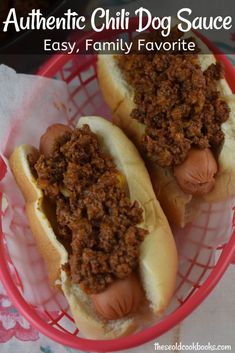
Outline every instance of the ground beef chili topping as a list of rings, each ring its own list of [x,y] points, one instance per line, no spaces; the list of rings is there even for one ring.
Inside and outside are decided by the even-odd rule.
[[[219,148],[224,139],[224,135],[220,125],[228,119],[230,110],[226,102],[222,99],[216,87],[217,81],[223,77],[223,69],[221,63],[212,64],[203,72],[200,67],[197,53],[157,53],[132,53],[128,55],[115,56],[117,61],[127,81],[134,89],[134,102],[136,106],[130,116],[145,125],[145,133],[142,139],[142,146],[149,159],[162,167],[169,167],[181,164],[186,158],[191,147],[196,147],[202,149],[209,147],[213,151]],[[179,37],[183,34],[178,33]],[[150,39],[153,40],[153,34]]]
[[[92,133],[88,125],[84,125],[81,129],[75,129],[72,133],[68,132],[57,139],[53,147],[53,152],[49,159],[42,154],[32,168],[36,173],[39,187],[43,190],[45,195],[55,204],[58,227],[57,234],[59,240],[69,242],[71,246],[68,268],[73,282],[79,284],[82,289],[88,293],[97,293],[103,290],[117,278],[125,278],[137,268],[138,262],[139,246],[147,231],[136,226],[143,221],[142,210],[137,202],[131,202],[125,190],[124,177],[116,168],[110,156],[102,152],[96,135]]]

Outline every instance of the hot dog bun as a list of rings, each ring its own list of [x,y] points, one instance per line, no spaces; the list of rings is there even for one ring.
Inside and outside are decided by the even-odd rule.
[[[234,152],[235,148],[235,95],[233,95],[225,79],[218,80],[218,89],[221,93],[221,97],[227,102],[231,110],[229,119],[221,125],[225,136],[224,142],[218,158],[218,164],[219,170],[216,176],[216,180],[214,188],[208,194],[198,197],[193,196],[185,193],[180,189],[172,172],[168,169],[162,168],[151,162],[146,161],[156,195],[169,221],[174,223],[179,226],[183,227],[197,216],[200,211],[200,206],[202,202],[216,202],[221,201],[235,194],[235,156]],[[135,144],[140,151],[141,147],[141,138],[144,133],[145,129],[144,125],[131,118],[131,113],[135,106],[133,99],[134,97],[134,90],[125,80],[123,75],[112,54],[105,55],[103,54],[98,56],[98,75],[101,91],[106,102],[111,109],[113,114],[113,122],[124,130],[127,135]],[[199,55],[200,64],[203,71],[213,63],[216,62],[214,55],[212,53],[208,54]],[[206,47],[197,37],[197,41],[202,50]],[[187,36],[195,36],[190,32]]]
[[[128,334],[144,323],[144,318],[153,315],[159,315],[166,309],[174,292],[177,269],[177,253],[175,243],[169,226],[165,216],[156,198],[145,166],[135,147],[119,128],[101,117],[86,117],[79,120],[78,128],[87,123],[93,132],[97,134],[104,150],[108,151],[119,170],[124,174],[128,184],[130,200],[138,200],[144,212],[144,221],[138,226],[146,228],[149,232],[141,244],[139,264],[141,280],[148,302],[143,304],[140,310],[134,315],[117,320],[103,320],[96,314],[92,305],[91,298],[82,292],[78,285],[72,284],[66,273],[60,266],[68,262],[68,255],[65,249],[57,239],[51,225],[54,220],[51,216],[42,192],[38,187],[29,165],[27,157],[29,153],[38,154],[37,150],[33,147],[28,145],[22,145],[15,150],[10,158],[10,165],[13,173],[26,201],[26,210],[30,225],[38,245],[39,250],[44,258],[47,265],[50,281],[54,285],[59,283],[68,301],[77,326],[85,336],[98,339],[110,339]]]

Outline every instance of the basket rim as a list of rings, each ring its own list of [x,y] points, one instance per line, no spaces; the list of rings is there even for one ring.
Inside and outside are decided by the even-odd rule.
[[[142,331],[129,336],[108,340],[92,340],[71,335],[59,331],[55,328],[49,325],[38,316],[34,307],[30,306],[24,299],[15,285],[11,276],[5,253],[4,236],[2,232],[2,217],[0,223],[0,278],[13,304],[19,311],[37,330],[58,343],[77,349],[100,352],[121,350],[135,347],[155,339],[176,325],[190,314],[209,294],[215,287],[231,262],[235,252],[235,231],[234,229],[230,239],[224,247],[217,263],[206,280],[198,290],[180,307],[153,326]],[[71,60],[76,55],[59,54],[55,54],[37,73],[42,76],[52,78],[67,61]],[[214,53],[217,52],[216,57],[223,61],[225,68],[227,79],[233,91],[235,91],[235,71],[232,65],[223,53],[218,50],[209,40],[202,35],[197,33],[197,34]],[[103,38],[104,34],[109,34],[107,30],[102,33],[92,33],[93,38],[98,39]],[[86,39],[91,37],[91,33],[88,33],[77,42],[81,45]],[[136,20],[132,18],[132,24],[134,28]],[[0,203],[2,198],[2,194],[0,194]],[[126,32],[123,30],[117,32]]]

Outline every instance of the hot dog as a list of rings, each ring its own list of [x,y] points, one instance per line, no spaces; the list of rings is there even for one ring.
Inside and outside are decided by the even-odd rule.
[[[144,295],[138,279],[136,273],[134,273],[129,276],[123,279],[116,280],[105,290],[100,293],[91,295],[91,298],[95,307],[97,312],[104,318],[109,320],[113,320],[121,318],[127,315],[127,314],[135,312],[139,306],[141,299]],[[40,145],[39,149],[41,154],[48,158],[52,157],[53,151],[53,147],[57,139],[62,136],[66,133],[71,131],[71,129],[65,125],[61,124],[53,124],[47,128],[46,132],[41,136],[40,141]]]
[[[23,145],[17,148],[10,157],[10,165],[16,180],[26,200],[26,210],[30,225],[40,251],[46,262],[51,285],[60,285],[68,301],[77,326],[86,337],[107,339],[126,335],[140,326],[153,315],[158,315],[163,312],[170,302],[174,290],[177,268],[177,254],[175,244],[167,221],[155,197],[147,171],[136,149],[119,128],[98,116],[79,119],[78,128],[73,131],[66,126],[59,124],[51,125],[40,139],[40,150],[28,145]]]
[[[235,148],[234,128],[235,124],[235,98],[223,76],[221,65],[216,61],[212,53],[208,54],[186,54],[180,53],[172,55],[163,53],[158,54],[133,53],[128,56],[116,55],[98,55],[98,74],[100,86],[105,100],[113,112],[113,122],[124,130],[127,135],[135,144],[144,158],[150,174],[156,195],[169,221],[182,227],[196,217],[200,211],[201,202],[216,202],[224,200],[235,194],[235,157],[231,151]],[[205,48],[204,44],[197,38],[198,47]]]

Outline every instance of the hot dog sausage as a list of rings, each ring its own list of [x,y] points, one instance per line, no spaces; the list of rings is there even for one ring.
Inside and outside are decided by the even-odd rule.
[[[118,319],[136,311],[138,308],[142,298],[143,298],[143,291],[140,285],[140,281],[138,279],[136,274],[132,273],[129,277],[125,278],[126,279],[117,280],[112,284],[104,291],[98,294],[92,295],[92,300],[97,312],[104,318],[110,320]]]
[[[218,168],[217,163],[210,149],[207,148],[202,150],[192,148],[189,153],[185,161],[181,165],[174,167],[174,174],[176,178],[177,182],[182,190],[186,193],[198,196],[204,195],[208,193],[214,187],[215,183],[215,177]]]
[[[71,129],[67,126],[63,124],[54,124],[50,126],[49,126],[44,134],[41,136],[40,141],[40,146],[39,148],[41,153],[45,155],[45,157],[49,157],[52,151],[55,140],[57,138],[62,135],[66,132],[71,132]]]

